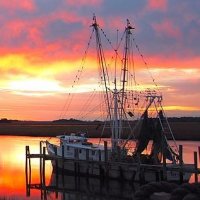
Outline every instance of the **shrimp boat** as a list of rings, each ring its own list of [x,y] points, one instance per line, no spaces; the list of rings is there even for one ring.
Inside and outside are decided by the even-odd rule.
[[[88,141],[85,133],[81,132],[77,134],[73,133],[69,135],[61,135],[56,137],[61,141],[59,145],[46,141],[47,150],[49,155],[55,155],[65,159],[64,165],[62,160],[58,160],[57,167],[64,169],[68,173],[75,173],[77,169],[76,167],[78,159],[79,170],[79,174],[93,176],[104,176],[112,178],[122,178],[129,180],[138,181],[141,177],[141,172],[146,182],[161,180],[161,176],[157,167],[163,166],[164,158],[166,162],[166,168],[174,168],[180,164],[179,153],[175,140],[162,105],[162,95],[157,88],[140,90],[137,82],[132,59],[133,57],[131,49],[134,43],[137,49],[141,55],[138,45],[135,42],[133,35],[133,28],[128,20],[120,42],[117,43],[117,47],[113,51],[115,59],[114,66],[114,79],[109,77],[109,68],[106,62],[102,41],[102,35],[107,37],[98,24],[95,15],[93,18],[92,29],[95,34],[97,55],[99,66],[100,76],[101,82],[104,88],[103,91],[104,106],[107,113],[103,130],[109,131],[111,136],[110,141],[110,145],[104,144],[100,144],[96,145]],[[179,172],[166,170],[167,181],[177,181],[180,179]],[[188,172],[183,174],[183,181],[188,182],[192,174]],[[122,48],[122,59],[120,55],[119,45],[120,47],[124,38],[124,44]],[[135,140],[136,144],[132,150],[130,143]],[[120,58],[120,70],[116,60]],[[185,168],[191,168],[190,164],[184,164]],[[56,166],[56,161],[52,159],[52,165]],[[143,173],[140,169],[143,164]],[[122,135],[126,132],[126,138]],[[172,140],[169,143],[168,139]],[[118,70],[121,72],[117,73]]]

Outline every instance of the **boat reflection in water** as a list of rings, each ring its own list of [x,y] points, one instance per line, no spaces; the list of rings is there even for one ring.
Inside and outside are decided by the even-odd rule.
[[[45,186],[41,187],[38,185],[29,185],[30,189],[41,189],[41,199],[47,199],[70,200],[89,199],[104,200],[129,200],[133,199],[134,194],[136,185],[131,184],[130,182],[120,181],[109,179],[104,180],[99,178],[95,178],[69,175],[63,175],[52,172],[51,178],[49,184]]]

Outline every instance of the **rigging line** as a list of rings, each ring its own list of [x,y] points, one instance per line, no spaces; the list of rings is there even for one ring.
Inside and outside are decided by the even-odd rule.
[[[116,82],[117,70],[117,60],[118,56],[117,53],[118,55],[117,48],[115,51],[115,73],[114,71],[115,77],[114,75],[115,79],[115,83]],[[117,36],[116,47],[118,46],[118,34],[119,30],[117,30]],[[115,84],[116,86],[116,83]]]
[[[94,17],[94,21],[93,25],[92,25],[95,30],[96,38],[96,43],[97,53],[99,64],[100,69],[101,67],[101,71],[103,74],[103,80],[105,87],[106,93],[107,105],[107,109],[111,120],[110,106],[110,102],[108,96],[108,89],[107,84],[110,85],[109,82],[109,78],[108,74],[107,67],[104,55],[103,48],[102,50],[101,38],[99,32],[99,27],[96,21],[96,17]]]
[[[94,89],[85,102],[82,108],[78,114],[76,115],[75,119],[78,119],[80,116],[80,119],[82,114],[83,114],[93,101],[95,97],[96,93],[96,89]]]
[[[115,50],[110,40],[106,35],[102,28],[100,28],[100,29],[107,41],[109,43],[113,50]]]
[[[100,104],[100,115],[102,116],[100,116],[102,119],[103,121],[105,118],[105,110],[107,109],[104,108],[104,104]],[[104,102],[105,98],[103,94],[104,94],[104,91],[102,90],[100,90],[99,93],[100,102]],[[100,87],[103,85],[98,86]]]
[[[75,77],[75,79],[72,86],[71,85],[71,89],[73,89],[75,84],[79,82],[82,72],[83,71],[85,62],[87,55],[90,45],[93,35],[94,31],[93,29],[92,31],[88,41],[87,46],[82,59],[81,62],[81,69],[79,70],[78,71]],[[73,97],[71,97],[72,96],[70,92],[69,91],[68,96],[70,96],[70,98],[70,99],[67,98],[63,107],[61,111],[60,116],[59,118],[63,117],[63,115],[64,117],[66,112],[67,112],[70,105]],[[66,109],[66,105],[67,107],[67,111],[65,111],[64,113],[65,108]],[[68,107],[67,104],[67,102],[68,103]]]
[[[154,100],[154,105],[156,109],[159,121],[160,124],[162,129],[162,133],[161,131],[163,138],[164,136],[164,139],[167,145],[168,150],[170,151],[171,155],[173,155],[173,149],[171,149],[169,144],[167,138],[166,134],[164,132],[164,128],[162,120],[160,117],[159,112],[156,106],[155,102]]]
[[[126,118],[128,125],[128,126],[132,133],[133,128],[132,130],[130,123],[128,119],[127,114],[123,105],[122,104],[121,100],[119,103],[121,104],[122,112],[123,112],[122,115],[123,117],[124,115],[123,120],[124,118],[123,122]],[[135,135],[133,135],[134,137],[135,140]],[[118,95],[119,97],[119,94]],[[122,133],[123,135],[123,132]]]
[[[72,93],[73,95],[71,95],[70,99],[69,98],[68,104],[64,112],[64,114],[63,115],[66,116],[67,112],[68,112],[69,108],[75,95],[77,95],[77,93]],[[80,79],[80,78],[82,74],[82,69],[80,73],[78,81],[77,81],[77,84]],[[72,86],[73,89],[75,85]],[[82,68],[83,69],[83,68]]]
[[[156,82],[154,77],[153,76],[152,72],[151,72],[147,63],[144,58],[143,54],[141,53],[140,49],[135,40],[135,38],[133,38],[133,43],[134,43],[137,50],[139,54],[142,59],[142,60],[145,65],[152,80],[154,84],[158,89],[159,92],[159,88],[157,83]]]
[[[121,103],[122,109],[125,104],[126,104],[125,93],[127,91],[126,87],[128,80],[127,81],[128,77],[127,78],[128,74],[127,72],[129,68],[129,64],[128,60],[129,62],[130,48],[130,36],[132,33],[131,34],[131,29],[133,29],[130,25],[128,20],[127,19],[127,24],[125,32],[126,32],[125,35],[126,38],[125,39],[124,53],[123,60],[124,60],[122,69],[121,70],[122,75],[121,79],[122,85],[121,93],[122,93],[121,99]],[[123,111],[121,108],[121,115],[120,113],[121,117],[123,115]]]
[[[82,116],[83,117],[79,119],[83,119],[89,114],[93,111],[96,111],[96,107],[97,108],[101,105],[99,104],[93,108],[86,113],[86,114]]]
[[[95,30],[96,36],[96,45],[97,53],[99,64],[100,67],[102,72],[103,72],[103,78],[104,78],[103,80],[105,84],[106,89],[107,87],[107,83],[110,87],[110,83],[108,71],[106,61],[104,54],[103,48],[102,45],[101,38],[99,30],[101,29],[99,25],[97,24],[96,17],[94,17],[93,31],[94,30]]]
[[[124,144],[123,147],[124,149],[126,145],[127,144],[133,136],[135,139],[135,134],[134,134],[136,129],[138,128],[141,123],[142,119],[142,115],[139,119],[139,121],[138,119],[134,127],[131,132],[131,135],[130,133],[127,139],[126,139]]]
[[[109,117],[109,116],[108,114],[104,123],[104,125],[102,129],[99,141],[98,146],[100,145],[104,132],[104,131],[106,127],[106,123],[109,121],[107,121]]]
[[[131,53],[131,63],[133,64],[131,64],[133,72],[133,76],[131,72],[130,75],[132,77],[133,77],[135,87],[137,85],[136,76],[135,69],[134,54],[133,48],[133,44],[132,40],[130,40],[131,50],[132,50]],[[131,35],[133,38],[132,34]]]
[[[117,50],[118,52],[119,47],[120,47],[122,42],[125,35],[126,29],[125,30],[123,33],[121,39],[120,37],[120,42],[118,43],[117,41],[117,45],[115,49],[113,45],[112,44],[112,43],[105,33],[101,27],[100,29],[108,43],[109,43],[111,47],[115,52]],[[118,37],[117,35],[117,39],[118,41]]]
[[[118,51],[120,47],[122,42],[125,35],[125,30],[123,33],[121,39],[120,37],[120,41],[118,44],[118,33],[117,35],[117,44],[115,49],[113,45],[112,44],[112,43],[105,33],[101,27],[100,29],[103,35],[107,41],[110,45],[111,47],[115,52],[116,55],[118,55],[116,56],[120,58],[120,56],[118,52]],[[118,30],[116,31],[118,32]]]
[[[132,130],[131,134],[129,135],[125,142],[123,147],[125,148],[126,145],[131,138],[134,137],[135,140],[135,133],[134,135],[135,130],[139,127],[140,124],[141,126],[141,122],[143,119],[143,115],[141,115],[138,111],[138,116],[140,116],[140,117],[137,121],[133,129]],[[151,105],[150,102],[146,107],[145,111],[148,110]],[[141,105],[141,108],[142,110],[145,104],[145,102],[144,100],[142,107]],[[144,114],[144,111],[143,112]]]
[[[122,35],[122,37],[121,37],[117,47],[116,49],[117,51],[120,47],[125,36],[126,32],[126,27]]]
[[[163,115],[166,120],[167,125],[169,129],[171,135],[175,146],[175,151],[178,152],[178,147],[173,133],[171,129],[170,125],[168,121],[168,119],[166,115],[162,106],[161,102],[158,102],[158,103],[160,106],[163,113]]]

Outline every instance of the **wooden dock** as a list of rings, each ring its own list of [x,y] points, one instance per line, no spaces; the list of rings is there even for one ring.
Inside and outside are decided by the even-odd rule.
[[[50,160],[55,162],[54,170],[55,176],[55,183],[58,187],[58,178],[60,174],[64,177],[65,171],[64,166],[68,163],[74,163],[74,176],[77,177],[84,175],[80,172],[80,166],[84,165],[88,167],[88,169],[93,170],[94,166],[98,166],[100,169],[104,169],[104,173],[100,174],[98,178],[101,179],[108,179],[109,170],[113,168],[119,168],[117,169],[125,168],[129,170],[129,171],[137,169],[140,174],[139,179],[139,183],[145,183],[145,178],[144,173],[152,171],[159,175],[157,176],[156,181],[168,181],[166,173],[170,172],[172,173],[175,172],[179,172],[179,184],[183,183],[183,174],[188,172],[194,174],[194,180],[196,183],[199,182],[199,178],[200,170],[198,167],[198,161],[200,161],[200,157],[199,153],[200,151],[200,147],[198,148],[198,152],[194,152],[193,157],[194,162],[191,167],[186,167],[183,161],[183,149],[182,145],[179,146],[179,150],[180,160],[179,165],[174,166],[170,168],[166,163],[166,158],[163,158],[163,163],[160,165],[154,165],[138,163],[127,162],[123,162],[119,160],[115,161],[109,161],[107,155],[107,151],[105,151],[105,157],[105,161],[101,161],[99,157],[99,161],[95,161],[87,159],[85,160],[80,160],[77,155],[75,159],[66,159],[64,156],[64,149],[61,156],[53,155],[47,155],[46,150],[45,142],[40,141],[40,152],[37,154],[31,154],[29,146],[26,146],[26,163],[25,167],[26,173],[27,196],[30,196],[30,189],[41,189],[41,196],[45,196],[46,190],[53,188],[46,186],[45,169],[46,161]],[[40,179],[40,183],[34,184],[31,183],[31,159],[40,159],[39,173]],[[87,172],[84,176],[87,178],[91,178],[93,176]],[[123,174],[119,177],[120,181],[124,179]],[[62,163],[62,167],[58,169],[58,163]],[[132,178],[129,182],[134,183],[136,181]],[[105,150],[107,149],[107,142],[104,143]]]

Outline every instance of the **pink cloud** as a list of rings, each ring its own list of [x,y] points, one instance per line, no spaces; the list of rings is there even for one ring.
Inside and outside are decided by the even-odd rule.
[[[76,6],[74,7],[87,6],[92,6],[90,5],[95,6],[100,5],[102,2],[102,0],[90,0],[88,3],[88,0],[66,0],[66,3],[69,5]]]
[[[148,0],[148,8],[154,10],[161,10],[165,11],[167,8],[167,0]]]
[[[10,0],[8,1],[0,1],[0,7],[2,7],[6,9],[19,10],[19,9],[22,10],[32,11],[35,10],[35,5],[33,1],[33,0],[20,1],[18,0]]]
[[[105,23],[107,23],[106,26],[109,27],[110,25],[111,23],[112,25],[113,30],[117,30],[117,29],[121,31],[123,31],[126,25],[126,23],[125,19],[123,19],[120,17],[114,16],[116,17],[110,17],[109,20],[105,20],[104,24]]]
[[[178,27],[173,24],[173,22],[168,19],[161,22],[162,23],[158,23],[156,24],[157,23],[152,24],[153,29],[155,30],[157,34],[170,37],[173,38],[180,38],[181,36],[181,32]]]
[[[41,34],[41,27],[43,23],[42,20],[32,20],[30,24],[30,21],[29,21],[18,19],[7,22],[7,23],[4,24],[1,34],[0,34],[3,39],[3,41],[8,42],[11,46],[11,41],[16,38],[21,40],[20,46],[19,47],[23,45],[23,44],[27,42],[26,38],[27,39],[31,42],[35,42],[41,40],[42,35]],[[28,42],[27,44],[29,44]]]

